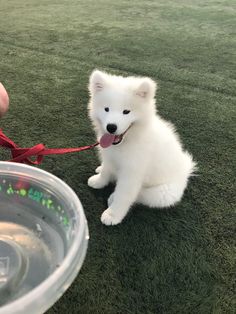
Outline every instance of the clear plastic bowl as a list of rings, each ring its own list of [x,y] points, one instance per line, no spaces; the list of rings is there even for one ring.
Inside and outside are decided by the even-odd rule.
[[[89,238],[87,223],[82,206],[79,199],[70,187],[61,180],[48,172],[26,165],[7,162],[0,162],[0,314],[36,314],[43,313],[53,305],[69,287],[78,273],[83,263],[86,253]]]

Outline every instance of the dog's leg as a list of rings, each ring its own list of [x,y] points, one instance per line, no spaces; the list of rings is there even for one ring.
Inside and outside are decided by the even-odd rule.
[[[121,174],[118,178],[116,187],[114,192],[109,200],[109,205],[108,209],[104,211],[101,217],[102,222],[107,225],[115,225],[121,222],[128,212],[133,203],[135,202],[141,188],[141,182],[142,182],[141,178],[137,178],[137,174],[127,172]]]
[[[114,191],[109,197],[107,201],[108,207],[111,205],[114,199]]]
[[[100,189],[106,186],[111,180],[111,174],[108,167],[106,167],[103,163],[100,169],[100,173],[97,174],[92,176],[88,179],[88,185],[93,188],[98,189]]]
[[[137,198],[137,202],[150,207],[158,207],[160,208],[173,206],[174,205],[180,201],[183,195],[185,189],[187,185],[187,180],[188,179],[173,183],[163,184],[156,186],[148,188],[142,188]]]

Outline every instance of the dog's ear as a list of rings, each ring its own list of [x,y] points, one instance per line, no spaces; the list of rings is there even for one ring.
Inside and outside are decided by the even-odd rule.
[[[90,77],[89,84],[89,90],[91,94],[93,94],[95,93],[103,90],[106,84],[106,77],[105,79],[106,74],[98,70],[94,70],[91,75]]]
[[[140,82],[137,89],[135,91],[135,95],[144,99],[151,99],[155,97],[156,90],[157,86],[155,82],[152,79],[148,78],[142,78],[144,79],[140,79]]]

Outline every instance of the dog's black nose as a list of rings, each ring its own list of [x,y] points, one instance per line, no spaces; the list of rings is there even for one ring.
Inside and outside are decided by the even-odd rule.
[[[107,127],[107,131],[112,134],[116,132],[117,129],[117,125],[113,124],[108,124]]]

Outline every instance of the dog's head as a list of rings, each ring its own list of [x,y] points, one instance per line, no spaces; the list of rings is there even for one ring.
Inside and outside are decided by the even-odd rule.
[[[91,98],[89,105],[89,114],[98,131],[100,136],[105,135],[104,146],[110,146],[110,144],[117,144],[121,142],[124,135],[131,128],[133,124],[149,122],[148,121],[155,111],[155,105],[154,100],[156,88],[155,82],[149,78],[143,78],[115,76],[96,70],[91,73],[89,87]]]

